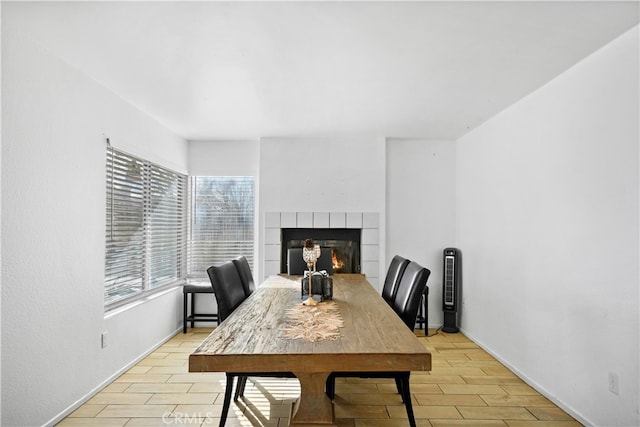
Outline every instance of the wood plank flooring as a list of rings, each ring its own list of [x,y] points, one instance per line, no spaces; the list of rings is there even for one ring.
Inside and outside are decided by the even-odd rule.
[[[492,357],[460,333],[454,334],[439,333],[425,338],[422,330],[415,333],[432,354],[432,371],[411,373],[411,388],[417,427],[580,427],[579,423],[522,381]],[[217,373],[188,373],[188,356],[210,332],[211,328],[196,328],[177,335],[133,367],[59,423],[59,427],[212,426],[218,426],[224,393],[225,375]],[[342,378],[337,380],[335,406],[336,417],[339,427],[408,427],[405,408],[396,392],[394,380]],[[244,399],[231,406],[227,426],[287,427],[292,404],[299,394],[297,379],[258,378],[247,382]]]

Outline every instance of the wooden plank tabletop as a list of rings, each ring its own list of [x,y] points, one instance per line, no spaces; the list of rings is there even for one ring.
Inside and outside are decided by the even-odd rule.
[[[292,277],[287,287],[286,279],[279,277],[273,278],[261,286],[206,338],[203,342],[189,357],[189,372],[274,372],[293,371],[300,373],[347,371],[418,371],[431,369],[431,356],[414,335],[362,275],[333,275],[334,284],[333,299],[345,324],[340,330],[341,335],[338,339],[309,342],[302,339],[290,339],[285,337],[286,319],[284,313],[289,308],[301,304],[299,277]]]

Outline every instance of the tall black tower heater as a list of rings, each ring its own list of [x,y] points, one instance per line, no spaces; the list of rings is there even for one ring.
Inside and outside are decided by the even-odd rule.
[[[455,333],[459,331],[457,324],[459,306],[460,274],[459,251],[455,248],[446,248],[443,252],[443,301],[444,323],[442,329],[444,332]]]

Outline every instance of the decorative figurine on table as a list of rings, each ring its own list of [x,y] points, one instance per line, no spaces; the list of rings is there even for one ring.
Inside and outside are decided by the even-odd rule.
[[[315,245],[312,239],[307,239],[304,241],[303,254],[303,260],[307,263],[308,269],[305,273],[305,277],[312,283],[311,276],[312,271],[315,271],[316,263],[321,251],[319,245]],[[318,304],[313,298],[313,286],[311,285],[308,299],[303,302],[304,305],[312,306]],[[302,284],[304,290],[304,277]]]
[[[308,269],[304,274],[302,281],[302,296],[308,295],[308,297],[302,304],[312,306],[318,303],[313,299],[313,295],[321,295],[321,301],[332,299],[333,293],[333,287],[332,278],[329,277],[326,271],[316,271],[316,263],[321,254],[321,249],[319,245],[314,243],[312,239],[306,239],[304,243],[303,252],[303,260],[307,263]]]

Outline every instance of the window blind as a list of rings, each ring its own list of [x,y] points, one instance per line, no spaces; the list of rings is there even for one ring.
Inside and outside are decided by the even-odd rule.
[[[151,289],[175,282],[184,276],[185,247],[186,243],[185,208],[186,177],[180,174],[112,148],[108,146],[106,168],[106,225],[105,282],[105,307],[136,297]]]
[[[184,219],[186,215],[185,205],[186,178],[182,175],[152,164],[149,170],[150,177],[149,184],[150,191],[149,198],[149,207],[147,217],[148,230],[147,235],[148,241],[149,287],[153,288],[177,281],[181,276],[184,263],[184,243],[186,239],[186,223]]]
[[[191,176],[190,181],[190,226],[188,244],[188,277],[199,279],[207,278],[206,269],[212,265],[222,263],[243,254],[253,268],[254,238],[254,177],[219,177]]]

